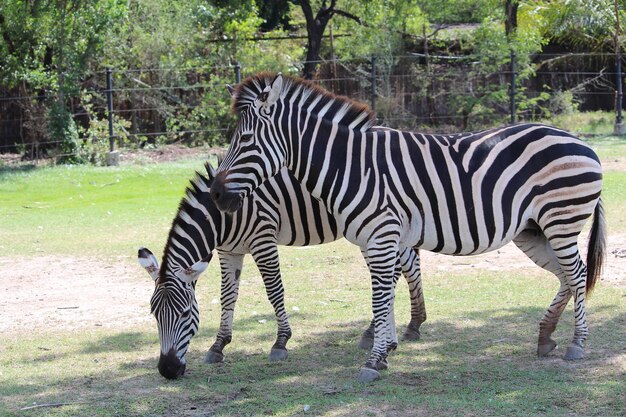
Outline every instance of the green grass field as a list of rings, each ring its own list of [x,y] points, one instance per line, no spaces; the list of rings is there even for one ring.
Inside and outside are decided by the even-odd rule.
[[[0,416],[169,416],[296,415],[357,416],[622,416],[626,405],[626,355],[624,349],[626,319],[623,287],[601,282],[588,302],[590,329],[586,360],[571,363],[561,360],[562,348],[548,358],[535,357],[538,322],[557,290],[557,280],[537,267],[491,270],[467,267],[448,271],[441,268],[442,258],[424,257],[423,272],[428,316],[419,342],[403,343],[390,357],[390,368],[377,383],[363,385],[356,382],[356,373],[368,354],[355,347],[371,316],[369,278],[358,250],[345,241],[311,248],[280,248],[287,306],[294,335],[289,344],[289,359],[279,364],[266,360],[277,328],[258,273],[250,258],[246,260],[235,321],[233,342],[225,349],[226,363],[211,366],[201,362],[219,325],[218,265],[215,261],[197,284],[202,326],[190,347],[186,377],[175,381],[164,380],[157,372],[158,338],[154,323],[69,329],[41,326],[2,332],[0,339]],[[0,168],[0,261],[36,259],[41,256],[91,258],[133,266],[127,279],[148,286],[154,285],[136,263],[136,247],[148,245],[159,257],[183,190],[194,170],[203,168],[201,158],[183,162],[103,168],[88,167]],[[604,194],[611,236],[625,236],[626,171],[613,164],[606,173]],[[603,160],[626,161],[626,148],[622,142],[593,142]],[[409,302],[405,283],[398,285],[395,319],[401,332],[409,319]],[[573,311],[570,304],[554,337],[563,347],[573,335]],[[0,292],[0,315],[3,303],[12,295]],[[0,282],[8,283],[12,276],[0,276]]]

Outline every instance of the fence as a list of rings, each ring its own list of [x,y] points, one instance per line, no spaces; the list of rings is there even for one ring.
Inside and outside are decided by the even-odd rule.
[[[616,111],[616,125],[622,125],[621,59],[612,54],[541,54],[520,63],[512,53],[509,62],[496,67],[473,56],[440,56],[412,54],[411,55],[321,62],[317,82],[334,92],[368,103],[377,113],[379,123],[390,127],[445,132],[476,129],[499,124],[542,119],[574,109]],[[64,94],[83,141],[100,145],[111,150],[120,146],[140,146],[155,142],[172,142],[222,144],[227,142],[234,120],[229,110],[230,98],[225,88],[225,83],[238,83],[242,77],[257,72],[256,68],[247,68],[236,63],[229,65],[190,68],[111,69],[95,73],[83,83],[82,90]],[[20,151],[37,158],[43,149],[56,148],[60,141],[49,138],[46,131],[48,106],[59,97],[55,94],[30,94],[26,91],[12,91],[0,96],[0,153]],[[283,72],[297,74],[299,67],[297,63]]]

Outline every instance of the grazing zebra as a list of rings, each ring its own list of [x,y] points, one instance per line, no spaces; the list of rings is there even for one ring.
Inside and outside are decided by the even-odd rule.
[[[284,305],[284,295],[280,272],[277,245],[302,246],[321,244],[337,240],[341,235],[334,220],[322,204],[311,196],[285,169],[242,204],[242,209],[233,215],[226,215],[218,210],[208,193],[216,171],[207,163],[207,177],[198,173],[187,189],[171,228],[160,268],[157,259],[148,249],[143,248],[138,251],[138,261],[155,280],[156,286],[151,302],[152,311],[157,321],[161,346],[161,353],[158,368],[162,375],[172,379],[182,375],[186,365],[185,355],[191,339],[198,330],[199,313],[195,295],[195,284],[198,277],[207,267],[215,248],[219,253],[222,279],[221,286],[221,324],[215,341],[204,360],[211,363],[224,361],[223,348],[231,341],[233,318],[244,254],[251,253],[262,275],[268,297],[275,311],[279,332],[270,354],[270,360],[280,360],[287,357],[286,343],[292,335]],[[411,304],[411,320],[404,335],[405,339],[412,340],[419,338],[419,326],[426,318],[422,289],[418,252],[412,249],[402,250],[401,268],[409,285]],[[367,329],[360,344],[367,343],[367,334],[373,335],[373,330]]]
[[[584,294],[592,289],[602,267],[606,233],[601,199],[602,175],[599,159],[588,146],[567,132],[539,124],[524,124],[479,132],[450,135],[431,135],[391,130],[371,129],[375,119],[367,106],[333,94],[309,82],[281,75],[261,74],[244,80],[236,89],[229,87],[239,119],[229,150],[219,168],[211,192],[220,210],[232,211],[267,178],[286,166],[312,195],[325,203],[348,240],[360,246],[365,255],[371,273],[375,324],[375,340],[370,356],[358,376],[359,381],[370,381],[380,377],[378,370],[386,368],[386,357],[392,346],[388,329],[394,270],[399,247],[413,247],[453,255],[472,255],[494,250],[512,241],[538,265],[555,274],[560,280],[560,288],[540,323],[537,354],[545,355],[557,346],[551,335],[570,296],[574,298],[575,324],[574,337],[565,354],[565,360],[584,357],[583,343],[588,335]],[[593,215],[586,266],[581,260],[577,239],[586,221]]]

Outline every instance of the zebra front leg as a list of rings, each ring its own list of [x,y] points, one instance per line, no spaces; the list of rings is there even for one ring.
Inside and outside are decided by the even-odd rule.
[[[379,370],[388,368],[386,359],[393,343],[389,320],[394,317],[389,317],[393,303],[393,293],[396,270],[395,266],[398,265],[398,254],[397,245],[389,244],[393,242],[386,241],[384,245],[369,244],[367,250],[367,261],[371,276],[372,288],[372,307],[375,325],[374,343],[369,358],[361,369],[357,378],[359,382],[371,382],[380,378]]]
[[[268,298],[274,309],[277,321],[277,337],[275,342],[270,351],[269,360],[274,361],[284,360],[288,357],[287,342],[291,338],[292,334],[284,304],[284,290],[280,270],[278,250],[275,242],[271,242],[265,245],[259,245],[250,251],[262,276]]]
[[[223,348],[232,341],[232,326],[235,306],[238,296],[240,278],[243,262],[244,254],[219,253],[222,280],[221,283],[221,317],[220,326],[214,344],[211,346],[204,359],[205,363],[219,363],[224,361]]]
[[[369,326],[363,333],[359,342],[358,347],[364,350],[371,350],[373,346],[374,341],[375,325],[375,321],[372,317],[372,319]],[[397,337],[395,325],[395,317],[390,317],[389,321],[394,323],[387,323],[393,326],[388,329],[392,332],[392,341],[391,343],[395,346],[390,346],[389,350],[394,350],[397,346]],[[395,297],[395,288],[401,272],[402,272],[402,268],[399,262],[396,266],[395,274],[394,279],[394,299]],[[365,251],[362,251],[362,254],[369,268],[369,263],[367,263],[367,255]],[[392,312],[394,311],[392,306]]]

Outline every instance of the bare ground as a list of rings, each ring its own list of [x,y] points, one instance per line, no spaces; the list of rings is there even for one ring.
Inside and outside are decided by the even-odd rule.
[[[0,257],[0,276],[3,282],[0,292],[0,332],[43,330],[47,328],[70,330],[99,327],[124,328],[134,325],[150,322],[149,302],[153,287],[152,281],[133,259],[123,258],[112,264],[95,259],[64,256],[41,256],[27,259]],[[422,252],[422,262],[425,275],[435,270],[459,273],[481,269],[493,271],[507,271],[537,268],[515,245],[510,244],[497,251],[472,257],[454,257]],[[610,236],[608,242],[608,253],[604,275],[601,279],[603,284],[626,288],[626,236]]]

